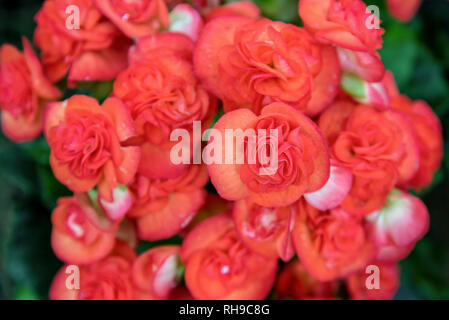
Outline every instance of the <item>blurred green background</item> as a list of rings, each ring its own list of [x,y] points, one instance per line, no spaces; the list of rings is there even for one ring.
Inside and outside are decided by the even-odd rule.
[[[381,54],[386,67],[393,71],[401,91],[414,99],[424,99],[432,106],[442,121],[445,138],[445,157],[441,170],[436,174],[434,184],[420,195],[428,206],[431,217],[430,231],[423,240],[419,242],[411,255],[401,263],[402,271],[401,286],[396,299],[449,299],[449,156],[448,151],[449,105],[449,3],[445,0],[426,0],[414,20],[406,24],[399,23],[388,15],[383,0],[365,0],[367,4],[378,5],[385,30],[384,45]],[[56,203],[57,198],[71,193],[55,180],[48,164],[49,148],[42,137],[33,142],[20,144],[11,143],[0,132],[0,299],[48,299],[48,289],[52,278],[61,264],[52,252],[50,245],[50,214]],[[23,34],[31,40],[35,26],[33,17],[41,5],[42,0],[0,0],[0,44],[8,42],[21,47],[20,39]],[[255,0],[267,17],[292,23],[300,23],[297,13],[297,0]]]

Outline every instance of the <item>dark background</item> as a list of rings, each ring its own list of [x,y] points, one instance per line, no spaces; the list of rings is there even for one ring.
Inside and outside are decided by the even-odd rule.
[[[448,152],[449,98],[449,3],[445,0],[425,0],[417,16],[410,23],[402,24],[391,18],[386,11],[383,0],[365,0],[367,4],[378,5],[385,30],[384,45],[381,54],[386,67],[393,71],[401,91],[414,99],[424,99],[432,106],[442,121],[445,138],[445,158],[441,169],[437,174],[431,187],[419,194],[428,206],[431,218],[430,232],[418,244],[410,256],[402,262],[401,286],[396,299],[449,299],[449,193],[449,157]],[[61,264],[52,252],[50,245],[50,215],[58,197],[71,194],[56,181],[48,164],[49,148],[42,137],[33,142],[18,144],[10,142],[0,132],[0,299],[48,299],[48,289],[52,278]],[[43,1],[37,0],[0,0],[0,44],[8,42],[21,48],[20,38],[23,34],[31,40],[35,26],[33,17]],[[296,0],[255,0],[267,17],[274,19],[299,24]]]

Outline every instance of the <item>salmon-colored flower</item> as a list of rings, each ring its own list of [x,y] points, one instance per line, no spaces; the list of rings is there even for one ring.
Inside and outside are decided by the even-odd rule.
[[[416,136],[410,120],[401,112],[394,110],[381,111],[367,105],[360,105],[356,106],[349,102],[341,101],[332,106],[321,115],[319,122],[320,126],[328,140],[332,157],[340,163],[351,169],[354,175],[354,181],[352,189],[342,205],[345,210],[355,214],[368,214],[382,207],[387,195],[396,183],[402,183],[412,178],[416,173],[419,167],[419,151]]]
[[[37,25],[34,36],[34,40],[42,52],[42,60],[50,80],[54,82],[59,80],[69,73],[68,78],[70,84],[79,81],[108,80],[113,78],[128,65],[126,58],[128,49],[131,43],[115,26],[104,17],[91,0],[46,0],[35,18]],[[79,12],[69,10],[75,7]]]
[[[145,299],[152,298],[146,293],[141,291],[133,285],[131,275],[132,265],[136,257],[134,250],[124,243],[119,241],[114,249],[109,256],[99,261],[79,268],[79,278],[76,277],[68,278],[78,273],[72,274],[67,265],[61,268],[54,278],[49,293],[50,299],[55,300],[122,300]],[[79,280],[78,287],[74,281]],[[73,288],[67,287],[68,282]]]
[[[275,279],[277,268],[277,259],[268,259],[253,252],[244,246],[236,234],[232,219],[229,215],[223,214],[205,220],[192,230],[184,240],[181,252],[181,258],[186,267],[185,278],[186,284],[195,299],[265,299]]]
[[[288,105],[281,103],[273,103],[263,108],[259,117],[251,111],[244,108],[227,113],[215,124],[214,129],[218,131],[222,137],[226,136],[225,130],[234,130],[232,144],[236,148],[236,152],[232,152],[233,158],[226,160],[231,147],[223,138],[221,143],[210,139],[208,147],[222,149],[221,155],[216,159],[208,164],[209,173],[212,182],[220,195],[224,198],[230,200],[240,200],[248,197],[257,204],[268,207],[286,206],[298,200],[304,193],[317,191],[324,186],[329,177],[330,167],[329,156],[326,143],[320,131],[313,121],[299,111]],[[269,149],[271,157],[269,163],[259,156]],[[266,139],[257,137],[259,130],[266,130]],[[251,154],[256,152],[258,156],[253,160]],[[248,140],[242,144],[241,140],[246,136]],[[242,135],[238,136],[238,130],[242,131]]]
[[[83,202],[83,197],[67,197],[58,199],[58,205],[54,210],[52,214],[52,221],[53,227],[51,239],[52,248],[56,255],[67,264],[89,264],[102,259],[108,255],[113,249],[115,242],[115,234],[114,230],[105,230],[100,227],[97,215],[94,208],[87,203]]]
[[[206,128],[216,110],[216,101],[207,93],[194,75],[191,61],[185,58],[186,51],[193,47],[190,40],[183,35],[178,34],[170,36],[162,34],[152,38],[139,45],[131,57],[137,60],[118,76],[114,84],[114,94],[123,101],[135,121],[139,134],[144,136],[146,140],[154,144],[162,144],[168,141],[172,130],[178,128],[192,129],[192,121],[203,121]],[[169,44],[170,41],[175,41],[179,38],[182,44],[190,44],[184,48],[177,47],[181,44]]]
[[[318,280],[325,281],[329,281],[346,276],[361,269],[374,257],[375,253],[374,247],[369,238],[362,220],[350,214],[339,208],[328,211],[319,211],[311,206],[304,200],[298,201],[298,217],[293,229],[293,238],[296,250],[300,260],[309,273]]]
[[[45,134],[51,150],[50,163],[56,178],[74,192],[85,192],[97,186],[100,196],[108,202],[113,202],[113,190],[120,184],[126,185],[131,182],[137,170],[140,159],[140,147],[122,147],[120,143],[136,134],[134,124],[128,112],[120,100],[113,98],[107,99],[101,107],[95,99],[80,95],[76,95],[63,102],[55,103],[48,106],[45,118]]]
[[[430,185],[437,170],[440,168],[443,157],[444,149],[443,143],[442,126],[439,119],[432,109],[426,102],[421,100],[413,101],[407,97],[402,95],[397,95],[391,99],[391,108],[401,111],[410,118],[416,135],[420,155],[419,168],[416,174],[408,181],[404,183],[404,186],[419,189],[425,188]]]
[[[301,0],[299,3],[299,14],[303,21],[306,28],[313,33],[316,39],[323,43],[337,45],[343,70],[350,72],[355,72],[365,80],[370,82],[381,81],[385,71],[379,55],[376,51],[382,47],[382,35],[385,31],[379,26],[380,20],[368,10],[366,5],[360,0]]]
[[[139,0],[135,1],[121,0],[93,0],[98,9],[124,33],[131,38],[137,38],[158,32],[162,28],[166,28],[170,25],[170,20],[167,7],[164,0]]]
[[[277,299],[309,300],[332,300],[337,298],[338,284],[336,281],[322,282],[312,277],[304,266],[299,261],[295,261],[285,266],[281,271],[278,277],[275,289]]]
[[[207,89],[223,100],[225,111],[241,108],[250,108],[258,115],[264,106],[273,102],[282,102],[287,103],[310,115],[315,115],[319,113],[332,102],[338,92],[338,87],[340,79],[340,67],[335,49],[331,47],[323,47],[316,42],[307,30],[292,25],[279,22],[274,22],[267,19],[254,19],[246,17],[232,15],[215,18],[206,25],[198,41],[194,55],[195,70]]]
[[[140,238],[150,240],[157,240],[167,238],[173,236],[189,223],[193,217],[204,203],[206,194],[203,188],[208,180],[206,166],[192,165],[178,176],[170,179],[152,179],[142,174],[137,174],[130,187],[131,192],[136,200],[134,205],[128,213],[129,217],[137,219],[138,234]]]
[[[364,271],[350,276],[346,281],[346,285],[349,292],[350,299],[357,300],[389,300],[393,299],[399,287],[400,268],[395,264],[372,263],[372,265],[379,268],[379,287],[367,288],[367,281],[370,274]]]
[[[2,111],[2,129],[5,135],[12,140],[17,142],[31,140],[40,135],[42,131],[42,113],[43,107],[47,102],[58,99],[61,95],[58,89],[52,85],[46,76],[40,63],[29,42],[26,38],[22,38],[24,52],[21,52],[11,45],[5,44],[0,47],[0,108]]]

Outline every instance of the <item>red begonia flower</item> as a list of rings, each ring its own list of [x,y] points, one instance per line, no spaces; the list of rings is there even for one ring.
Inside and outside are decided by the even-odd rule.
[[[298,216],[293,229],[293,240],[300,260],[309,273],[318,280],[325,281],[329,281],[346,276],[363,268],[374,256],[375,252],[374,247],[367,234],[362,220],[350,214],[339,208],[328,211],[319,211],[308,204],[303,200],[298,201]]]
[[[320,189],[311,193],[305,193],[304,197],[308,203],[317,209],[324,211],[338,207],[344,200],[352,188],[353,180],[353,175],[351,170],[343,166],[335,161],[331,162],[330,174],[329,178],[325,185]]]
[[[335,48],[320,46],[305,29],[280,22],[274,22],[267,19],[254,19],[238,16],[225,16],[214,19],[207,24],[201,34],[194,52],[194,61],[196,73],[207,89],[223,100],[224,106],[226,111],[244,107],[252,109],[258,115],[263,106],[277,101],[287,103],[304,112],[311,115],[317,114],[332,102],[338,91],[340,68]]]
[[[35,17],[37,25],[34,36],[34,40],[42,52],[42,60],[50,80],[54,82],[60,80],[69,72],[68,79],[70,84],[79,81],[108,80],[113,78],[127,66],[126,55],[131,42],[123,36],[119,30],[102,15],[95,5],[92,0],[46,0]],[[69,10],[71,8],[79,9],[79,15]]]
[[[387,0],[387,6],[390,14],[400,21],[403,22],[407,22],[413,18],[417,12],[423,0]]]
[[[268,259],[253,252],[244,246],[237,236],[232,219],[229,215],[224,214],[207,219],[202,222],[187,235],[182,246],[181,254],[182,260],[186,267],[185,279],[187,287],[195,299],[262,299],[266,297],[274,281],[277,270],[277,259]]]
[[[346,285],[349,292],[350,299],[357,300],[389,300],[393,299],[399,287],[400,268],[395,264],[385,264],[373,263],[372,265],[379,268],[379,288],[368,288],[367,285],[368,277],[371,275],[364,270],[358,274],[351,275],[346,281]]]
[[[379,55],[376,51],[382,47],[382,35],[385,31],[377,25],[381,22],[367,8],[367,6],[360,0],[301,0],[299,3],[299,13],[307,29],[312,32],[317,40],[323,43],[337,45],[343,70],[350,72],[355,72],[365,80],[370,82],[381,81],[385,71]]]
[[[101,107],[95,99],[80,95],[76,95],[63,102],[54,103],[48,106],[45,116],[45,134],[51,150],[50,163],[56,178],[74,192],[85,192],[97,186],[101,197],[107,201],[113,201],[113,190],[120,184],[126,185],[132,180],[137,170],[140,157],[140,147],[122,147],[119,143],[137,134],[134,125],[128,112],[120,100],[113,98],[107,99]]]
[[[53,250],[57,256],[67,264],[87,264],[95,262],[107,256],[113,249],[115,242],[115,232],[102,230],[91,220],[92,215],[87,214],[86,211],[95,209],[91,207],[87,207],[81,204],[79,198],[75,197],[66,197],[58,199],[58,205],[54,210],[52,214],[52,220],[53,228],[51,238],[51,242]]]
[[[191,62],[183,57],[184,50],[191,48],[191,44],[182,49],[174,45],[165,46],[171,40],[169,35],[164,36],[155,37],[142,44],[138,50],[145,52],[141,60],[137,60],[119,75],[114,84],[114,94],[124,102],[136,123],[138,133],[154,144],[162,144],[168,142],[173,129],[182,128],[191,130],[193,121],[202,121],[205,129],[216,111],[216,100],[207,93],[194,75]],[[177,36],[170,36],[175,40]]]
[[[277,299],[309,300],[333,300],[337,298],[338,284],[336,281],[322,282],[313,278],[299,261],[295,261],[285,266],[281,271],[278,277],[275,289]]]
[[[273,103],[263,108],[260,116],[256,116],[251,110],[241,109],[230,112],[221,117],[214,127],[224,137],[226,136],[225,130],[233,129],[235,134],[239,129],[244,131],[241,137],[248,132],[248,139],[257,143],[245,143],[239,148],[240,143],[236,133],[232,144],[237,148],[236,152],[232,152],[233,158],[230,165],[226,158],[231,146],[227,145],[225,138],[220,142],[209,141],[208,147],[216,146],[222,149],[222,153],[218,160],[208,164],[209,173],[212,182],[220,195],[227,200],[239,200],[248,197],[258,205],[270,207],[286,206],[296,201],[306,192],[314,192],[323,187],[329,177],[330,167],[328,149],[322,134],[314,122],[299,111],[288,105],[281,103]],[[278,135],[278,150],[271,150],[271,165],[260,161],[260,153],[267,151],[267,145],[275,143],[275,138],[269,130],[274,130],[274,134]],[[256,135],[259,130],[267,130],[266,139],[258,139]],[[259,155],[252,164],[251,154],[256,150]],[[277,158],[278,164],[277,168],[271,166]],[[239,165],[239,158],[244,161]]]
[[[204,203],[206,194],[203,188],[208,180],[207,170],[204,165],[192,165],[184,174],[172,179],[151,179],[138,173],[130,187],[131,191],[136,200],[134,205],[128,213],[128,217],[137,218],[137,225],[139,237],[143,239],[152,240],[158,240],[173,236],[189,223],[193,217]]]
[[[342,205],[344,209],[352,213],[364,215],[372,212],[382,207],[388,193],[397,182],[402,183],[412,178],[416,173],[419,167],[419,151],[416,136],[411,122],[404,113],[394,110],[379,111],[369,105],[360,105],[356,106],[348,102],[340,101],[329,108],[320,116],[319,125],[328,140],[332,157],[339,162],[352,170],[354,177],[353,187]]]
[[[158,32],[162,28],[166,28],[170,25],[170,20],[167,7],[164,0],[137,0],[132,1],[124,0],[93,0],[98,9],[107,17],[125,34],[131,38],[137,38]]]
[[[132,278],[136,287],[142,291],[147,292],[156,299],[166,299],[170,296],[171,290],[177,285],[178,270],[180,263],[180,246],[161,246],[150,249],[138,256],[132,267]]]
[[[131,268],[136,256],[135,252],[127,245],[119,241],[110,255],[102,260],[79,268],[79,288],[68,288],[67,283],[74,285],[73,281],[69,281],[70,272],[67,272],[67,265],[61,268],[54,278],[49,293],[50,299],[55,300],[122,300],[145,299],[151,298],[144,292],[142,292],[135,287],[131,278]]]
[[[40,135],[42,131],[42,112],[44,104],[50,101],[58,99],[61,95],[58,89],[52,85],[45,75],[42,67],[36,55],[29,42],[26,38],[22,38],[24,52],[20,52],[13,45],[5,44],[0,47],[0,102],[2,129],[5,135],[12,140],[19,142],[33,139]]]
[[[274,208],[261,207],[249,200],[240,200],[235,203],[233,211],[233,216],[237,233],[238,233],[242,241],[253,251],[268,258],[280,258],[285,261],[289,261],[294,256],[295,252],[291,236],[291,231],[295,222],[296,215],[294,206]]]

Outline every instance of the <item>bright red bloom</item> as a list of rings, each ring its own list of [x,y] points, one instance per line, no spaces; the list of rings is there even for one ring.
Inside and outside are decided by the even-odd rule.
[[[304,200],[298,201],[298,216],[293,231],[293,240],[300,260],[309,273],[318,280],[325,281],[329,281],[346,276],[363,268],[375,256],[375,251],[366,231],[362,220],[346,212],[340,208],[327,211],[320,211],[307,204]]]
[[[76,95],[63,102],[51,104],[46,111],[45,126],[46,137],[51,149],[50,162],[56,178],[74,192],[85,192],[98,185],[100,196],[107,201],[113,201],[113,190],[120,184],[126,185],[132,180],[136,172],[140,158],[140,147],[122,147],[120,143],[136,134],[134,124],[128,112],[121,102],[115,98],[108,98],[101,107],[95,99],[80,95]]]
[[[400,268],[394,264],[385,264],[373,263],[373,265],[379,268],[379,288],[368,289],[366,281],[369,276],[364,270],[358,274],[355,274],[349,277],[346,281],[348,291],[351,299],[356,300],[389,300],[393,299],[399,287]]]
[[[138,256],[132,267],[132,278],[136,287],[142,291],[157,299],[167,299],[169,296],[173,288],[177,285],[178,277],[178,269],[181,263],[180,260],[180,246],[159,246],[145,252]]]
[[[154,144],[162,144],[168,141],[172,130],[178,128],[191,129],[193,121],[204,121],[203,125],[207,126],[216,110],[216,101],[204,89],[193,73],[192,63],[186,57],[188,50],[193,47],[191,40],[180,34],[161,34],[138,44],[137,48],[132,54],[132,58],[137,60],[118,76],[114,84],[114,94],[124,102],[136,123],[139,135],[144,135],[147,140]],[[182,42],[175,44],[169,42],[176,41],[178,38]],[[184,42],[187,47],[180,47]]]
[[[352,213],[364,215],[372,212],[382,207],[387,195],[397,182],[402,183],[412,178],[417,172],[419,165],[419,157],[417,141],[411,122],[404,113],[393,110],[380,111],[368,105],[360,105],[356,106],[349,102],[339,101],[323,113],[318,122],[328,140],[332,157],[339,162],[352,170],[355,178],[351,192],[342,205],[344,209]]]
[[[229,152],[230,146],[226,144],[226,138],[222,139],[221,143],[210,139],[208,147],[221,147],[222,153],[218,160],[207,165],[211,180],[220,195],[227,200],[240,200],[248,197],[258,205],[270,207],[286,206],[296,201],[306,192],[314,192],[323,187],[329,177],[330,166],[327,146],[321,132],[313,121],[299,111],[284,103],[273,103],[263,108],[259,117],[249,110],[241,109],[230,112],[221,117],[214,127],[224,138],[226,135],[225,130],[233,129],[235,134],[239,128],[246,135],[249,141],[257,141],[257,146],[251,147],[251,143],[244,143],[243,148],[239,148],[240,143],[234,133],[233,143],[237,149],[230,164],[225,160],[225,154]],[[278,144],[277,152],[271,149],[271,160],[277,159],[278,164],[277,168],[260,161],[260,153],[266,151],[269,145],[275,143],[275,137],[271,132],[267,132],[266,139],[259,139],[255,136],[260,129],[277,132]],[[253,165],[250,154],[256,149],[259,155]],[[239,158],[244,161],[239,164]]]
[[[326,44],[333,44],[339,47],[339,54],[343,70],[356,73],[366,80],[371,82],[380,81],[385,73],[385,70],[379,55],[376,51],[382,47],[382,35],[385,31],[377,25],[380,23],[379,19],[372,14],[361,0],[301,0],[299,3],[299,13],[307,29],[312,32],[317,40]]]
[[[275,289],[277,299],[309,300],[332,300],[337,298],[338,284],[336,281],[328,282],[321,282],[312,277],[299,261],[295,261],[290,263],[282,269],[278,277]]]
[[[387,4],[388,8],[390,14],[402,22],[406,22],[410,20],[414,17],[418,10],[423,0],[387,0]]]
[[[102,230],[99,225],[99,222],[93,220],[97,217],[97,213],[87,212],[96,210],[88,204],[81,203],[82,198],[78,197],[67,197],[58,199],[58,205],[54,210],[52,214],[52,221],[53,227],[51,239],[52,248],[56,255],[67,264],[87,264],[95,262],[107,256],[113,249],[115,242],[115,234],[114,230]]]
[[[280,22],[274,22],[267,19],[254,19],[236,16],[224,16],[212,20],[205,27],[201,35],[194,53],[195,71],[207,88],[222,100],[226,111],[243,107],[252,109],[258,115],[264,106],[273,102],[284,102],[311,115],[316,115],[332,102],[338,92],[338,87],[340,79],[340,69],[335,49],[321,46],[314,40],[307,30],[291,25]]]
[[[138,233],[140,238],[150,240],[157,240],[167,238],[173,236],[189,223],[193,217],[204,203],[206,194],[203,188],[208,180],[206,166],[192,165],[178,177],[170,179],[152,179],[139,173],[129,187],[136,200],[135,204],[132,209],[128,212],[128,217],[137,218]]]
[[[35,17],[37,25],[33,39],[42,51],[42,59],[50,80],[54,82],[60,80],[69,72],[68,79],[71,84],[75,81],[109,80],[115,77],[127,64],[126,56],[130,43],[113,24],[108,21],[95,6],[92,0],[46,0]],[[69,11],[70,8],[79,8],[79,26],[77,21],[78,16],[75,12]]]
[[[135,1],[121,0],[93,0],[98,9],[107,17],[125,34],[131,38],[137,38],[158,32],[162,28],[167,28],[170,24],[170,20],[167,8],[164,0],[139,0]]]
[[[86,266],[81,266],[79,270],[79,289],[75,288],[71,289],[67,287],[68,277],[72,274],[66,273],[67,266],[62,267],[53,280],[49,293],[50,299],[55,300],[122,300],[145,299],[151,298],[146,293],[142,292],[135,287],[131,278],[131,268],[136,256],[135,252],[129,246],[122,242],[118,242],[114,250],[109,256],[102,260]],[[71,282],[72,286],[75,283]]]
[[[185,279],[187,287],[196,299],[262,299],[266,297],[275,279],[277,268],[277,259],[268,259],[253,252],[245,247],[236,234],[232,219],[229,215],[224,214],[204,220],[188,234],[183,243],[181,254],[182,260],[186,267]]]
[[[5,135],[12,140],[17,142],[31,140],[40,135],[42,131],[42,113],[43,107],[47,102],[58,99],[61,95],[58,89],[51,84],[44,73],[41,65],[29,42],[26,38],[22,38],[24,52],[22,53],[13,46],[6,43],[0,47],[0,107],[2,111],[2,129]]]

